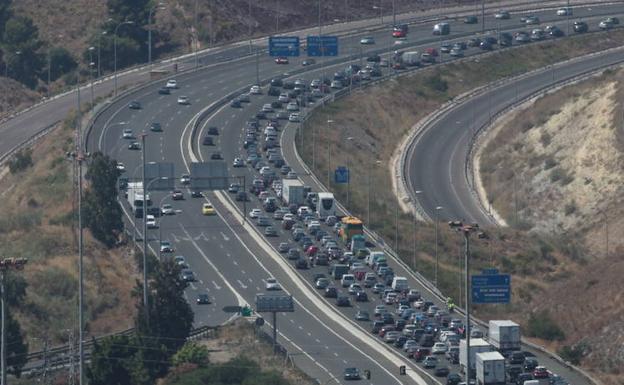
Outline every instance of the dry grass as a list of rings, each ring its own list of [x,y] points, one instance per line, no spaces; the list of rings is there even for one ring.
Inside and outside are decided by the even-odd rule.
[[[0,121],[12,114],[23,109],[24,109],[37,102],[41,98],[38,94],[19,83],[11,79],[4,78],[0,78],[0,89],[4,90],[0,94]]]
[[[624,31],[614,33],[572,37],[564,40],[528,46],[424,70],[355,94],[318,109],[305,126],[303,136],[297,139],[300,154],[311,167],[313,147],[315,156],[314,171],[322,182],[326,183],[328,166],[327,147],[331,152],[331,170],[339,165],[350,166],[352,173],[350,200],[352,213],[368,221],[367,202],[369,189],[371,211],[368,225],[383,236],[387,244],[394,247],[397,242],[399,256],[432,280],[434,268],[434,233],[432,225],[414,222],[410,215],[399,213],[398,227],[395,223],[397,202],[392,190],[388,163],[398,144],[414,124],[451,98],[498,78],[518,74],[556,62],[619,45]],[[588,254],[582,241],[558,230],[544,234],[529,234],[523,230],[507,229],[489,229],[491,240],[487,242],[474,242],[471,263],[475,271],[492,266],[514,275],[513,304],[476,308],[482,318],[506,316],[523,323],[529,318],[526,309],[544,309],[544,303],[562,303],[575,300],[564,287],[578,285],[588,266]],[[460,239],[441,225],[439,248],[441,270],[439,274],[440,289],[448,295],[458,299],[460,292],[460,280],[459,275],[461,246]],[[572,344],[589,335],[600,334],[585,327],[589,313],[580,311],[573,317],[564,316],[560,310],[554,314],[557,320],[565,318],[574,325],[573,330],[565,329],[567,338],[563,343]],[[346,203],[346,187],[332,184],[330,188],[341,202]],[[449,88],[444,92],[434,89],[432,79],[445,81]],[[604,359],[586,359],[587,366],[597,367]],[[537,143],[546,143],[553,138],[536,137]],[[334,121],[328,129],[326,122],[329,118]],[[395,239],[395,227],[399,228],[397,241]]]
[[[73,218],[71,162],[64,160],[64,154],[70,147],[73,132],[63,124],[56,129],[33,147],[33,167],[14,175],[7,173],[0,181],[0,193],[4,197],[0,202],[0,211],[3,219],[0,223],[0,255],[29,257],[29,263],[23,274],[28,284],[26,302],[17,310],[17,316],[28,337],[41,337],[47,334],[53,344],[67,340],[67,328],[75,328],[77,321],[76,293],[78,272],[75,224]],[[105,250],[85,231],[85,286],[87,314],[87,329],[89,334],[97,335],[127,328],[132,321],[130,315],[134,313],[134,304],[130,296],[134,278],[132,261],[123,258],[121,250]],[[39,342],[30,341],[32,349],[40,349]]]

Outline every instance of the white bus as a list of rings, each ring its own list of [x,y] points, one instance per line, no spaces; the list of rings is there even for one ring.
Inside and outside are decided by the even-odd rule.
[[[318,192],[318,198],[316,206],[316,211],[319,219],[324,219],[330,216],[336,216],[336,206],[334,197],[333,193],[325,192]]]

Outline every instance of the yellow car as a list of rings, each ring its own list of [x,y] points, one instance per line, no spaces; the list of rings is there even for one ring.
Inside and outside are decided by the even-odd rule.
[[[204,203],[202,207],[202,211],[203,215],[215,215],[216,213],[215,209],[214,208],[211,203]]]

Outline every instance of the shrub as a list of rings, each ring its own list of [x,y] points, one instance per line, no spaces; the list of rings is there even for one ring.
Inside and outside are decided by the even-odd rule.
[[[33,165],[32,158],[32,149],[19,150],[14,156],[13,156],[9,162],[9,169],[11,174],[15,174],[19,172],[24,170]]]
[[[576,204],[574,200],[571,201],[571,202],[565,205],[564,210],[566,216],[572,215],[576,210],[577,209]]]
[[[540,136],[540,141],[543,146],[543,147],[547,147],[551,142],[551,138],[550,134],[547,133],[549,132],[543,131]]]
[[[446,92],[448,89],[448,83],[443,79],[439,73],[437,73],[425,79],[425,85],[432,90],[442,93]]]
[[[558,163],[557,162],[554,158],[550,157],[544,160],[544,170],[547,170],[557,166]]]
[[[559,349],[558,353],[564,360],[568,361],[574,365],[580,364],[583,357],[588,349],[588,345],[584,343],[580,343],[572,346],[566,345]]]
[[[565,171],[560,168],[556,168],[551,171],[550,178],[551,182],[555,183],[556,182],[564,178],[566,175]]]
[[[558,341],[565,339],[565,335],[563,331],[551,317],[547,311],[531,314],[528,321],[527,330],[528,337],[529,336],[551,341],[557,340]]]

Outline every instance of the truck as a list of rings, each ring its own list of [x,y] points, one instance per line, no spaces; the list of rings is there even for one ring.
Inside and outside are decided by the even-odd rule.
[[[343,264],[335,264],[331,266],[331,274],[334,279],[342,279],[343,275],[349,273],[349,265]]]
[[[510,320],[489,320],[489,335],[488,340],[495,348],[501,351],[520,350],[521,344],[521,339],[520,326],[516,323]]]
[[[420,63],[421,55],[420,57],[420,52],[416,51],[407,51],[409,52],[404,52],[401,56],[401,62],[407,66],[418,66]]]
[[[305,200],[305,191],[303,183],[301,181],[294,179],[282,179],[282,199],[286,205],[294,204],[299,205],[303,205]]]
[[[407,279],[408,278],[397,276],[393,278],[391,286],[393,290],[400,292],[406,291],[409,289],[409,285]]]
[[[494,350],[493,346],[485,340],[481,338],[470,338],[470,368],[474,371],[475,367],[476,353],[489,352]],[[459,346],[460,352],[459,356],[460,362],[460,367],[461,371],[465,373],[467,362],[468,357],[467,352],[466,340],[462,339]]]
[[[375,263],[376,262],[380,260],[386,261],[385,255],[383,251],[371,251],[366,259],[366,264],[372,267]]]
[[[505,359],[499,352],[495,351],[489,352],[477,353],[475,362],[476,370],[476,375],[477,385],[504,385],[506,382]]]
[[[127,192],[128,202],[136,218],[143,218],[143,186],[142,182],[129,182],[127,188]],[[151,205],[151,201],[148,193],[146,196],[147,204],[149,207]]]
[[[365,249],[366,247],[366,239],[364,235],[354,235],[351,241],[350,250],[354,255],[358,255],[358,253],[361,249]]]

